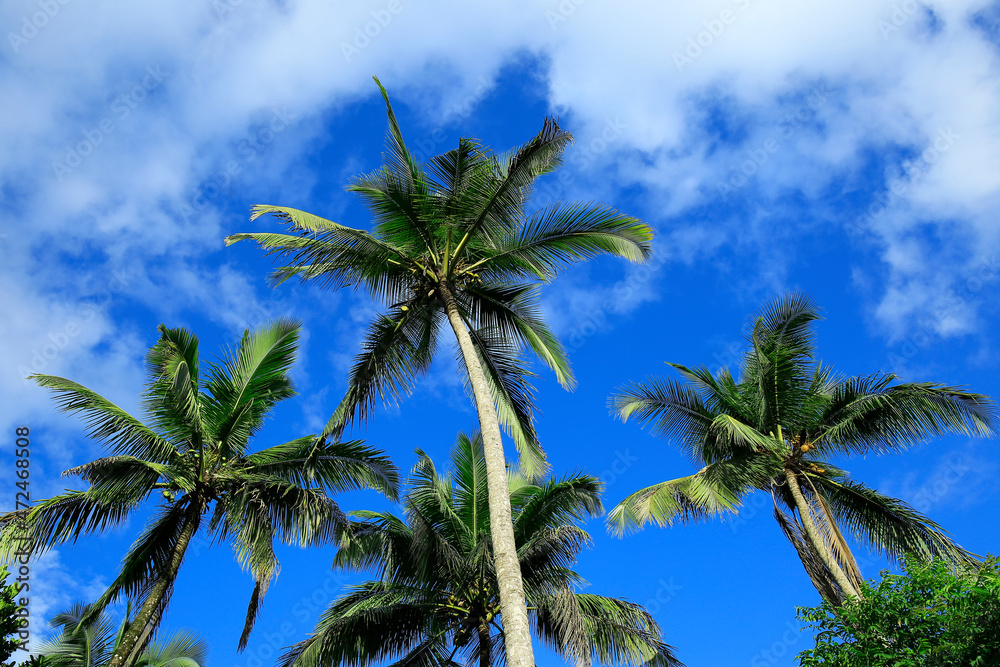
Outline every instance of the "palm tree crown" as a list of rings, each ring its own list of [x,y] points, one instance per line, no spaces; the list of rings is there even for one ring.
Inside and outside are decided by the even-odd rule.
[[[984,436],[992,435],[996,407],[989,397],[934,383],[896,383],[894,374],[880,374],[844,378],[813,358],[812,323],[820,318],[815,304],[799,293],[777,298],[766,306],[750,332],[737,379],[726,368],[714,375],[707,369],[671,364],[686,381],[652,378],[623,387],[611,399],[612,410],[624,420],[634,416],[664,437],[674,438],[702,468],[697,473],[640,490],[622,501],[611,513],[609,520],[619,533],[652,522],[664,525],[735,511],[745,495],[759,489],[772,495],[775,517],[797,552],[818,591],[835,605],[848,595],[859,595],[861,574],[841,531],[842,526],[859,541],[898,559],[903,553],[961,561],[971,557],[934,523],[901,500],[885,496],[851,478],[828,460],[830,456],[903,451],[930,436],[952,432]]]
[[[376,171],[355,178],[348,190],[359,194],[371,212],[376,225],[371,232],[350,228],[300,210],[280,206],[256,205],[251,219],[272,213],[295,233],[239,233],[227,237],[227,244],[250,238],[287,264],[272,274],[276,284],[293,277],[317,281],[326,286],[362,288],[386,305],[386,311],[374,319],[350,377],[349,394],[331,421],[330,429],[343,426],[356,414],[362,418],[381,400],[398,398],[429,365],[452,300],[486,374],[501,421],[519,448],[525,473],[544,473],[544,455],[539,448],[533,425],[533,391],[524,379],[530,376],[522,350],[529,348],[555,372],[560,383],[569,388],[575,381],[563,348],[540,315],[538,282],[554,279],[558,270],[574,262],[608,252],[637,262],[648,258],[652,233],[648,225],[605,206],[575,202],[553,205],[529,216],[527,208],[535,179],[557,168],[572,136],[550,118],[536,137],[516,150],[499,156],[464,137],[457,148],[420,165],[408,150],[382,84],[390,125],[385,164]]]
[[[93,616],[123,596],[140,604],[136,617],[116,649],[110,667],[132,666],[160,621],[188,544],[202,527],[218,541],[230,541],[240,565],[256,579],[239,647],[245,647],[262,597],[279,569],[273,539],[303,546],[328,542],[346,519],[327,492],[372,487],[394,497],[399,473],[387,458],[359,442],[328,442],[309,436],[251,453],[250,442],[275,404],[295,394],[288,372],[295,359],[299,327],[291,321],[279,321],[252,334],[246,331],[236,350],[205,370],[200,367],[197,338],[185,329],[160,327],[160,338],[147,355],[149,381],[141,395],[148,420],[139,420],[87,387],[59,377],[36,375],[32,379],[53,391],[60,409],[82,415],[91,436],[105,445],[111,455],[64,472],[91,483],[86,491],[72,491],[0,517],[0,555],[9,563],[15,550],[39,553],[87,533],[121,527],[153,494],[162,493],[161,504],[125,557],[119,574],[89,613]]]
[[[102,611],[95,616],[81,602],[50,619],[50,624],[60,628],[59,634],[42,642],[38,652],[44,659],[44,664],[54,667],[106,667],[131,623],[127,616],[116,630],[106,611]],[[180,631],[153,642],[140,653],[136,662],[136,667],[204,667],[208,651],[207,643],[195,634],[188,631]]]
[[[496,579],[493,566],[482,438],[461,435],[451,453],[451,475],[440,475],[430,458],[421,453],[405,501],[405,517],[389,513],[357,512],[363,520],[353,524],[351,539],[338,550],[334,566],[376,570],[380,579],[361,584],[332,604],[322,616],[311,638],[293,647],[281,660],[282,667],[322,665],[361,665],[393,659],[396,667],[422,665],[492,665],[505,663]],[[533,629],[548,645],[582,666],[592,662],[661,665],[678,665],[670,648],[662,642],[657,624],[642,607],[623,600],[574,591],[584,581],[570,568],[579,550],[590,543],[589,535],[577,524],[581,519],[603,513],[599,497],[600,481],[590,476],[575,476],[534,485],[513,473],[510,478],[514,530]]]
[[[373,321],[348,379],[348,390],[322,435],[337,435],[353,418],[365,419],[376,404],[409,391],[414,379],[429,368],[444,323],[453,329],[478,413],[486,455],[496,573],[500,579],[508,658],[513,667],[534,667],[529,628],[510,519],[501,425],[509,432],[519,452],[522,471],[531,476],[543,474],[546,462],[533,426],[534,398],[525,351],[530,349],[553,370],[563,387],[575,383],[564,349],[539,313],[539,282],[553,279],[560,269],[576,261],[607,253],[640,262],[649,256],[652,233],[647,224],[602,205],[582,203],[555,204],[530,215],[527,207],[535,180],[555,169],[572,138],[552,119],[546,120],[539,135],[516,150],[498,156],[471,139],[461,138],[457,148],[420,165],[407,148],[386,92],[378,83],[387,107],[389,130],[384,165],[376,171],[356,178],[349,189],[362,197],[376,222],[371,232],[350,228],[290,207],[255,205],[252,218],[271,213],[287,224],[293,234],[245,233],[227,237],[227,244],[250,238],[285,263],[274,275],[276,283],[295,276],[330,286],[365,289],[386,308]]]

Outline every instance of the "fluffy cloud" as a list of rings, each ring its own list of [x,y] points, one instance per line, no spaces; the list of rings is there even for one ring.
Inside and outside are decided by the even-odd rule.
[[[240,303],[230,295],[260,281],[231,269],[206,268],[235,218],[227,207],[233,190],[295,193],[308,189],[316,177],[302,159],[344,105],[375,93],[368,76],[377,71],[399,97],[432,119],[476,105],[506,62],[526,54],[540,61],[551,108],[565,113],[578,137],[573,182],[556,194],[610,199],[624,188],[639,188],[643,213],[678,245],[671,257],[682,262],[710,257],[727,243],[763,249],[772,230],[752,217],[789,214],[801,219],[788,238],[831,225],[880,260],[884,286],[872,292],[871,310],[890,338],[931,317],[940,336],[976,331],[980,304],[976,298],[946,310],[960,286],[994,264],[1000,233],[993,217],[1000,194],[1000,81],[985,1],[800,3],[727,0],[683,5],[595,3],[582,0],[417,4],[404,0],[368,3],[214,1],[143,5],[109,1],[97,7],[63,0],[16,0],[0,9],[5,39],[0,81],[7,102],[0,112],[0,187],[6,198],[4,251],[19,258],[0,269],[18,324],[8,327],[1,361],[6,396],[20,393],[19,369],[48,335],[59,336],[98,289],[94,278],[131,265],[136,278],[120,298],[179,312],[189,307],[228,327],[237,327],[259,303]],[[75,357],[103,365],[130,325],[101,312],[64,347]],[[209,314],[201,296],[219,287],[226,312]],[[757,278],[768,286],[785,280],[779,261]],[[979,294],[995,293],[990,272]],[[555,296],[552,303],[574,303],[572,295]]]

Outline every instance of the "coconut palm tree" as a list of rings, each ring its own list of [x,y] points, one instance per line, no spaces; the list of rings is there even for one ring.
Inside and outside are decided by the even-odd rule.
[[[350,374],[348,389],[323,435],[336,434],[355,418],[364,419],[380,401],[397,398],[429,367],[445,322],[452,328],[476,405],[486,453],[492,532],[508,657],[513,667],[534,667],[523,591],[511,523],[506,471],[500,425],[505,427],[518,449],[525,474],[542,475],[546,464],[533,427],[533,394],[524,350],[530,347],[568,389],[574,382],[563,347],[542,319],[538,305],[539,282],[553,279],[560,269],[576,261],[606,253],[642,262],[650,252],[651,229],[640,221],[602,205],[580,203],[556,204],[530,215],[526,208],[535,179],[556,169],[572,137],[549,118],[535,138],[514,151],[498,156],[471,139],[461,139],[457,148],[420,165],[406,147],[386,91],[379,83],[387,108],[389,131],[384,165],[372,173],[357,177],[348,189],[360,195],[376,220],[372,232],[350,228],[293,208],[266,205],[254,206],[252,219],[270,213],[289,226],[291,234],[245,233],[228,236],[227,244],[251,238],[286,265],[274,273],[275,283],[294,277],[336,288],[364,289],[386,306],[374,319]]]
[[[429,457],[419,451],[402,517],[389,512],[356,512],[361,520],[352,524],[351,537],[336,553],[334,567],[375,570],[380,578],[356,586],[326,609],[309,639],[291,648],[280,661],[281,667],[356,666],[393,660],[393,666],[504,665],[503,627],[498,624],[499,598],[493,567],[485,462],[481,437],[460,434],[451,454],[451,474],[441,475]],[[533,484],[513,473],[509,478],[515,536],[533,628],[544,642],[578,664],[679,665],[650,614],[640,606],[624,600],[574,591],[584,581],[571,568],[579,551],[591,542],[588,534],[577,524],[586,517],[602,515],[599,479],[580,475]]]
[[[120,642],[131,624],[127,614],[116,630],[106,610],[93,615],[83,603],[78,603],[50,619],[50,625],[60,628],[59,634],[42,642],[38,652],[51,667],[106,667]],[[208,650],[207,643],[191,631],[174,632],[164,639],[153,641],[138,655],[136,667],[204,667]]]
[[[898,560],[904,553],[966,562],[972,556],[950,539],[938,525],[902,501],[855,481],[828,460],[832,456],[903,451],[929,437],[949,433],[991,436],[996,415],[995,404],[986,396],[934,383],[897,383],[891,373],[843,378],[814,358],[812,323],[820,317],[812,300],[797,293],[778,297],[764,308],[749,334],[737,379],[725,368],[714,375],[707,369],[671,364],[685,380],[654,378],[622,387],[611,399],[612,411],[625,420],[635,417],[658,434],[675,440],[702,467],[697,473],[644,488],[624,499],[608,516],[613,528],[621,533],[654,522],[662,526],[736,511],[744,496],[759,489],[771,495],[774,515],[820,594],[834,605],[860,593],[861,574],[844,536],[844,529],[860,542]]]
[[[278,569],[273,540],[304,546],[329,542],[347,520],[327,492],[371,487],[395,498],[399,474],[388,458],[359,442],[320,441],[311,435],[251,453],[249,444],[276,403],[295,394],[288,372],[295,359],[300,327],[291,321],[279,321],[252,333],[245,332],[237,349],[204,370],[200,367],[197,338],[185,329],[160,327],[160,338],[147,355],[149,381],[141,395],[147,419],[140,420],[92,390],[66,379],[42,374],[31,378],[53,391],[59,409],[81,415],[93,437],[107,447],[110,455],[66,471],[64,475],[79,476],[91,485],[84,491],[72,491],[0,517],[0,557],[10,563],[16,551],[37,554],[88,533],[120,527],[154,495],[162,494],[162,501],[125,557],[119,574],[89,612],[92,616],[123,597],[138,603],[138,610],[110,660],[109,667],[132,667],[160,621],[186,551],[199,529],[231,544],[240,563],[256,580],[239,646],[245,647],[262,598]]]

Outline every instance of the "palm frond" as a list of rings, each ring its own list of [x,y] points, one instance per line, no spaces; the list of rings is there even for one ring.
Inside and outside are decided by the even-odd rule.
[[[571,603],[576,609],[576,614],[571,615],[565,610],[540,605],[536,617],[536,627],[539,633],[552,647],[568,642],[576,644],[575,649],[582,664],[590,664],[594,659],[606,665],[615,664],[656,667],[682,667],[682,663],[675,657],[673,648],[662,641],[660,628],[650,614],[639,605],[619,599],[589,594],[575,593]],[[568,633],[563,618],[572,617],[580,625],[573,634]]]
[[[237,351],[226,355],[221,362],[211,366],[205,389],[213,396],[206,408],[206,420],[211,427],[213,441],[218,443],[219,455],[229,458],[243,454],[251,437],[258,432],[265,417],[277,403],[295,394],[288,372],[294,363],[298,347],[300,324],[291,320],[279,319],[255,331],[245,331]]]
[[[518,228],[522,215],[523,203],[530,192],[530,187],[537,177],[549,172],[561,163],[561,153],[572,140],[572,135],[560,129],[554,118],[547,118],[540,133],[508,158],[498,160],[496,164],[497,177],[488,182],[488,191],[482,194],[488,196],[484,204],[479,204],[477,215],[459,228],[464,235],[454,248],[450,264],[457,264],[465,255],[470,245],[499,247],[506,238]],[[485,198],[481,195],[475,199],[480,202]]]
[[[161,478],[169,480],[175,471],[171,466],[150,462],[131,456],[114,456],[97,459],[86,464],[63,471],[62,476],[78,476],[91,484],[91,492],[98,497],[106,498],[109,503],[119,501],[131,504],[139,502],[149,494]]]
[[[181,631],[172,634],[163,639],[153,641],[140,656],[136,667],[204,667],[208,653],[208,643],[193,631]]]
[[[162,463],[168,462],[175,448],[167,441],[139,420],[104,397],[78,383],[56,376],[35,374],[29,377],[41,386],[52,390],[57,407],[61,412],[80,413],[87,428],[87,436],[110,448],[111,453]]]
[[[524,277],[534,277],[544,280],[551,280],[559,270],[575,262],[608,253],[635,262],[645,261],[650,256],[652,231],[649,226],[639,220],[601,204],[575,202],[551,206],[534,214],[517,235],[469,268],[500,280]]]
[[[538,440],[534,425],[534,389],[526,379],[533,376],[527,366],[523,355],[504,338],[489,330],[470,328],[469,334],[490,388],[499,421],[515,443],[519,456],[519,469],[528,478],[540,477],[547,468],[546,457]],[[459,349],[458,353],[459,363],[464,366],[464,359]],[[468,383],[468,374],[462,377]]]
[[[398,499],[399,471],[389,458],[381,451],[365,445],[363,441],[330,441],[310,435],[253,453],[245,457],[248,473],[271,475],[303,487],[318,483],[330,491],[339,492],[369,488],[377,490],[393,500]]]
[[[702,520],[728,512],[735,513],[741,498],[730,489],[710,481],[704,470],[693,475],[660,483],[635,492],[622,501],[609,513],[608,524],[615,533],[622,534],[640,529],[647,523],[653,522],[661,527],[670,525],[679,520],[685,523]]]
[[[535,488],[526,501],[518,506],[514,524],[515,540],[521,544],[526,544],[531,536],[545,529],[554,529],[560,526],[587,518],[601,516],[605,512],[600,500],[601,482],[596,477],[580,475],[560,480],[551,478],[542,485]]]
[[[348,390],[320,437],[337,437],[356,415],[361,421],[367,419],[371,411],[381,402],[397,401],[402,393],[409,393],[416,376],[426,371],[431,362],[440,325],[439,315],[430,299],[423,299],[405,308],[399,307],[391,309],[387,314],[379,315],[370,325],[360,352],[350,373]]]
[[[146,358],[149,380],[143,395],[142,405],[150,416],[151,426],[168,440],[179,443],[203,440],[199,378],[198,339],[190,331],[180,327],[171,329],[162,324],[158,327],[161,337],[147,353]]]
[[[386,582],[371,582],[355,587],[351,592],[335,601],[320,617],[316,627],[308,639],[293,646],[278,660],[279,667],[311,667],[318,664],[339,665],[343,667],[359,667],[405,655],[424,641],[428,635],[435,636],[436,624],[425,599],[423,590]]]
[[[876,374],[850,378],[837,386],[827,410],[822,417],[815,441],[816,447],[828,452],[855,453],[903,451],[931,437],[952,433],[984,437],[993,436],[997,415],[997,405],[990,397],[935,383],[908,383],[889,386],[895,375]]]
[[[67,542],[75,542],[83,534],[99,531],[109,531],[123,524],[137,507],[141,498],[128,498],[90,489],[86,491],[71,491],[41,502],[33,508],[18,510],[0,516],[0,558],[5,565],[14,561],[16,552],[38,555],[57,545]]]
[[[451,453],[451,466],[454,476],[454,489],[452,497],[456,513],[462,523],[470,529],[473,534],[488,532],[489,510],[486,466],[481,433],[472,434],[460,433]]]
[[[894,559],[901,560],[905,553],[924,559],[939,558],[954,563],[967,563],[974,561],[974,556],[953,541],[939,525],[901,500],[884,495],[862,484],[845,479],[836,480],[825,476],[815,476],[813,480],[835,516],[858,540]]]
[[[186,528],[196,531],[200,520],[200,513],[192,510],[191,505],[183,498],[159,510],[130,548],[124,559],[118,574],[106,591],[91,605],[87,620],[94,617],[112,604],[125,597],[134,600],[141,600],[167,569],[172,559],[183,557],[177,551],[182,535]],[[159,614],[168,604],[173,585],[172,580],[160,605]]]
[[[556,375],[558,381],[564,388],[572,390],[576,383],[564,348],[555,335],[545,323],[540,311],[538,285],[496,283],[488,285],[469,285],[458,295],[458,299],[474,328],[486,329],[495,332],[532,350]]]
[[[644,382],[627,384],[619,388],[609,399],[609,406],[613,414],[625,421],[634,417],[642,424],[651,426],[653,433],[667,439],[677,439],[693,458],[698,461],[704,460],[701,453],[722,450],[708,438],[715,415],[705,407],[698,393],[691,387],[670,379],[649,376]],[[714,460],[720,458],[719,454],[709,457]]]

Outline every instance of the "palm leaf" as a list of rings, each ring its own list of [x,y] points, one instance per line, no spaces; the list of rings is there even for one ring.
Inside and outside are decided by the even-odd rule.
[[[303,487],[307,487],[317,483],[335,493],[368,488],[375,489],[393,500],[397,498],[399,483],[399,471],[388,457],[379,450],[366,446],[362,441],[329,441],[310,435],[245,456],[247,471],[252,474],[260,474],[274,476]]]
[[[134,498],[132,502],[122,497],[114,497],[107,493],[100,493],[92,489],[85,492],[71,491],[44,501],[32,508],[11,512],[0,517],[0,556],[3,564],[9,564],[15,560],[15,552],[20,551],[38,555],[57,545],[67,542],[75,542],[83,534],[99,531],[105,532],[124,524],[138,505],[141,498]]]
[[[736,513],[740,498],[732,490],[709,481],[703,471],[693,475],[664,482],[640,490],[625,498],[609,513],[608,522],[613,531],[619,534],[638,530],[648,523],[654,522],[661,527],[670,525],[679,520],[685,523],[702,520],[728,512]]]
[[[940,526],[901,500],[886,496],[862,484],[845,479],[836,480],[823,476],[816,476],[813,480],[825,498],[834,516],[860,541],[872,548],[898,560],[906,553],[925,559],[940,558],[955,563],[968,563],[975,559],[972,554],[955,543]]]
[[[551,280],[559,270],[575,262],[607,253],[637,262],[644,261],[650,256],[652,232],[646,224],[633,217],[624,215],[605,205],[576,202],[551,206],[534,214],[517,235],[484,258],[471,265],[469,269],[503,280],[513,277],[534,277],[544,280]]]
[[[80,384],[60,377],[36,374],[29,377],[41,386],[52,389],[58,410],[70,413],[81,413],[87,428],[87,435],[110,449],[112,453],[162,463],[167,462],[174,453],[173,446],[143,423],[107,399]]]

